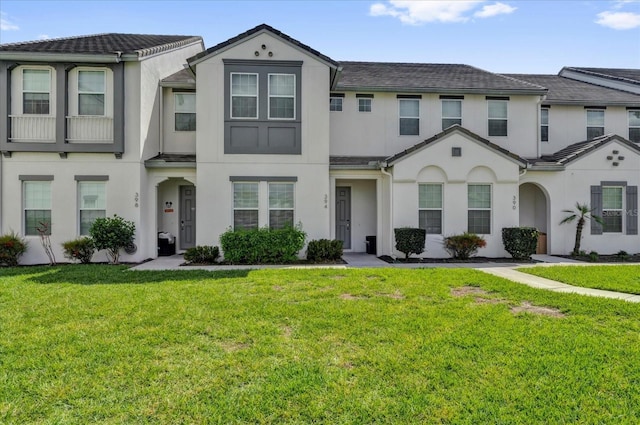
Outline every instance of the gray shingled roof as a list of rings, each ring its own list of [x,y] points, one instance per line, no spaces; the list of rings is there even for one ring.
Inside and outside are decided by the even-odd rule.
[[[546,90],[542,87],[528,82],[482,70],[468,65],[447,64],[358,62],[339,62],[343,69],[335,90],[385,91],[404,92],[432,92],[489,93],[498,92],[507,94],[512,92],[543,94]]]
[[[253,35],[261,31],[266,30],[288,42],[328,63],[336,68],[338,67],[338,63],[329,57],[291,37],[272,27],[266,24],[261,24],[247,31],[209,48],[206,50],[188,59],[188,62],[191,63],[207,56],[213,53]]]
[[[166,168],[171,167],[196,168],[196,154],[174,154],[162,153],[144,161],[147,168]]]
[[[132,34],[109,33],[92,35],[13,43],[0,45],[0,53],[8,52],[60,54],[89,54],[93,55],[110,54],[134,55],[140,57],[165,51],[195,42],[202,42],[202,38],[198,36],[172,35],[154,35]]]
[[[391,165],[401,159],[419,150],[440,140],[454,132],[460,132],[490,149],[516,162],[520,163],[521,166],[525,166],[528,162],[527,160],[497,145],[469,130],[457,124],[455,124],[450,127],[426,140],[415,145],[386,159],[387,164]]]
[[[161,86],[165,87],[184,88],[196,88],[196,80],[194,75],[190,68],[185,68],[161,80]]]
[[[513,74],[505,74],[511,77],[545,87],[549,90],[544,104],[569,104],[592,105],[613,105],[640,106],[640,95],[604,87],[576,80],[555,75]]]
[[[640,153],[640,146],[623,138],[623,137],[613,134],[608,134],[590,140],[577,143],[570,145],[551,155],[543,156],[541,159],[545,161],[554,162],[563,165],[565,165],[585,155],[614,140]]]
[[[608,68],[573,67],[565,67],[564,69],[608,79],[617,80],[636,85],[640,85],[640,69],[630,69]]]
[[[330,168],[337,169],[378,169],[380,163],[384,161],[387,157],[383,156],[330,156]]]

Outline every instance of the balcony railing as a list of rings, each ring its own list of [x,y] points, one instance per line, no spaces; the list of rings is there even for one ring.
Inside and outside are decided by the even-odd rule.
[[[56,116],[38,115],[11,115],[11,131],[10,140],[13,142],[26,142],[49,143],[55,143],[56,121]]]
[[[67,119],[67,141],[70,143],[113,143],[113,118],[109,117],[95,116],[69,116]]]

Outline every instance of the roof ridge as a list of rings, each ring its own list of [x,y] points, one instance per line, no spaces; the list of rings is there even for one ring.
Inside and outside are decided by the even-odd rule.
[[[108,35],[113,33],[97,33],[99,34],[81,35],[71,36],[51,38],[35,40],[20,41],[16,42],[0,44],[0,48],[8,46],[26,45],[49,42],[70,40],[84,38]]]

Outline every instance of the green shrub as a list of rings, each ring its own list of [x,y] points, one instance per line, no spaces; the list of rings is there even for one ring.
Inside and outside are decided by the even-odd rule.
[[[0,265],[9,266],[17,266],[19,259],[27,250],[27,241],[16,234],[12,232],[8,234],[0,236]]]
[[[225,260],[233,264],[263,264],[290,263],[298,260],[298,253],[304,246],[306,235],[299,226],[280,229],[261,228],[252,230],[229,230],[221,235],[220,240]]]
[[[472,233],[466,232],[460,235],[455,235],[444,238],[444,248],[454,259],[467,259],[471,256],[477,253],[478,249],[486,246],[486,242],[482,237]]]
[[[426,237],[426,230],[418,228],[405,228],[398,228],[394,229],[396,243],[395,248],[399,251],[404,253],[406,259],[412,254],[419,254],[425,251],[424,250]]]
[[[95,246],[93,240],[88,237],[82,237],[77,239],[64,242],[62,245],[65,257],[73,261],[79,261],[84,264],[90,263],[95,250]]]
[[[135,233],[135,223],[125,220],[121,217],[115,215],[111,218],[97,218],[91,226],[89,231],[97,250],[106,249],[109,262],[113,264],[118,264],[119,260],[120,250],[125,248],[133,244]]]
[[[515,259],[524,260],[529,260],[532,254],[535,254],[537,247],[539,232],[536,228],[530,227],[514,227],[510,228],[502,228],[502,239],[505,250]]]
[[[592,252],[589,252],[588,257],[589,262],[596,262],[599,260],[599,256],[598,252],[594,251],[590,251]]]
[[[192,248],[187,249],[184,254],[184,258],[186,262],[190,263],[207,264],[215,264],[219,256],[219,248],[216,246],[197,246]]]
[[[630,257],[630,256],[626,251],[622,250],[620,250],[620,251],[616,253],[616,255],[622,262],[627,261]]]
[[[340,260],[343,254],[343,241],[337,240],[319,239],[321,240],[313,240],[309,242],[307,249],[307,260],[311,262],[331,262]]]

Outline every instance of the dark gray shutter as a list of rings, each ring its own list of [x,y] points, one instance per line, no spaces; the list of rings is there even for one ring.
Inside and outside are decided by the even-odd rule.
[[[626,189],[626,235],[638,235],[638,186],[627,186]]]
[[[590,207],[592,210],[592,214],[597,216],[602,217],[602,189],[599,185],[597,186],[591,186],[591,200]],[[598,235],[602,234],[602,227],[597,221],[592,219],[591,222],[591,235]]]

